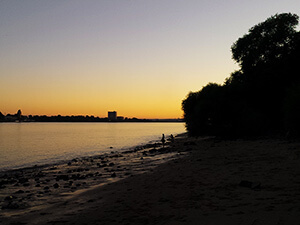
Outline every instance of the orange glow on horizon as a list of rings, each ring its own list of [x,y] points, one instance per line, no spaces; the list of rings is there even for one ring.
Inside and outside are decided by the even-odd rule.
[[[299,15],[300,4],[297,0],[277,1],[272,6],[266,1],[227,1],[218,4],[212,1],[193,1],[189,2],[168,0],[163,1],[82,1],[2,1],[0,9],[1,28],[0,49],[0,111],[4,114],[15,114],[19,108],[24,115],[92,115],[103,118],[107,116],[107,111],[114,110],[121,116],[132,118],[182,118],[181,102],[190,91],[197,91],[210,82],[223,83],[226,77],[239,68],[232,59],[230,47],[237,39],[247,32],[250,27],[281,11],[292,12]],[[259,4],[261,10],[256,10]]]

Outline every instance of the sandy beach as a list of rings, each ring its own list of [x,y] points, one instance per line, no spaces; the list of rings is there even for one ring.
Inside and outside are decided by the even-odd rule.
[[[208,137],[204,138],[188,138],[185,134],[175,138],[175,143],[169,143],[165,149],[160,146],[146,146],[120,153],[113,153],[96,157],[78,158],[64,164],[29,168],[0,174],[0,224],[206,224],[243,224],[247,225],[268,224],[300,224],[300,142],[281,139],[223,140]]]

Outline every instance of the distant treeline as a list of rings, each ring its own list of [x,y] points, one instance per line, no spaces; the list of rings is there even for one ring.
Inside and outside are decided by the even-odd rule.
[[[128,118],[120,119],[112,121],[111,121],[107,118],[103,118],[92,116],[80,116],[82,115],[76,116],[60,116],[62,115],[50,116],[43,115],[41,116],[37,115],[31,116],[33,115],[25,116],[21,114],[21,110],[19,110],[17,114],[11,114],[3,115],[0,111],[0,122],[183,122],[183,120],[181,119],[148,119]]]
[[[299,136],[300,132],[300,70],[299,66],[300,60],[300,33],[295,30],[298,23],[299,18],[296,14],[284,13],[273,16],[251,28],[247,34],[237,40],[231,47],[232,57],[239,65],[240,69],[234,72],[225,80],[224,84],[209,83],[197,92],[192,92],[183,100],[182,105],[187,129],[190,135],[194,136],[203,135],[217,135],[226,136],[273,135],[278,134]]]

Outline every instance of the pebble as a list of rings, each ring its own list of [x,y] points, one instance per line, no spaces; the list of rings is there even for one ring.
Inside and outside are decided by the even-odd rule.
[[[112,173],[111,176],[112,177],[116,177],[116,173]]]
[[[19,190],[14,193],[19,194],[21,194],[25,192],[23,190]]]
[[[27,187],[31,184],[28,183],[24,183],[23,186],[25,187]]]
[[[23,183],[21,184],[28,182],[28,179],[26,178],[20,178],[19,181],[19,183]]]
[[[69,176],[67,175],[57,175],[56,177],[56,181],[62,180],[66,181],[69,180]]]
[[[12,195],[5,197],[4,200],[6,201],[10,201],[16,198],[15,196],[10,196]]]

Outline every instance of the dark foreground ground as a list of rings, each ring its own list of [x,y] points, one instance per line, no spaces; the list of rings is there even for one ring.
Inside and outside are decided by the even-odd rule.
[[[24,177],[34,174],[28,180],[25,186],[20,181],[14,184],[9,184],[4,188],[0,189],[1,199],[0,224],[7,224],[176,224],[202,224],[206,225],[231,224],[255,225],[262,224],[300,224],[300,143],[274,139],[240,140],[230,141],[218,140],[211,138],[189,138],[182,136],[176,138],[174,143],[164,150],[150,148],[117,156],[114,154],[101,159],[92,158],[50,168],[40,168],[45,175],[37,179],[38,169],[31,171],[23,171]],[[75,176],[83,177],[75,180]]]

